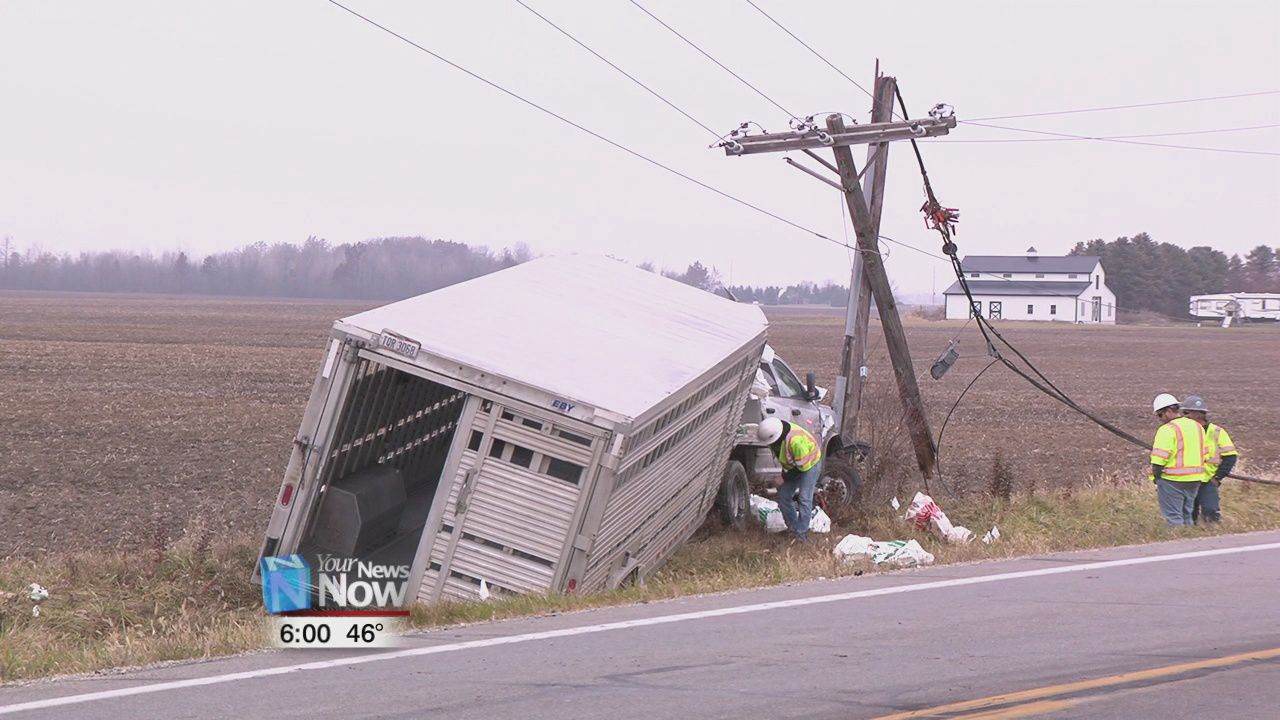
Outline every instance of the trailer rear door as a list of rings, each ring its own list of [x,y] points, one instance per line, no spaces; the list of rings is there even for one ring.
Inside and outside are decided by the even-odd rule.
[[[557,589],[561,574],[571,554],[597,452],[604,442],[604,432],[532,416],[523,411],[496,402],[475,400],[480,403],[468,432],[468,440],[458,465],[417,599],[423,602],[445,599],[476,600],[482,579],[495,592],[534,593]]]

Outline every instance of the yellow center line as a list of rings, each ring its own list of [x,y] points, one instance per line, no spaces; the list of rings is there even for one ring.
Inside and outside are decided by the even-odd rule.
[[[1034,702],[1021,704],[1009,708],[976,714],[969,714],[962,716],[964,720],[1006,720],[1050,713],[1070,707],[1077,703],[1073,700],[1042,700]]]
[[[1171,665],[1162,667],[1002,694],[977,699],[877,717],[873,720],[909,720],[915,718],[925,718],[945,714],[986,709],[1001,705],[1037,700],[1089,690],[1167,677],[1205,669],[1220,668],[1247,662],[1280,658],[1280,647],[1211,659]],[[982,715],[969,717],[1020,717],[1017,715]]]

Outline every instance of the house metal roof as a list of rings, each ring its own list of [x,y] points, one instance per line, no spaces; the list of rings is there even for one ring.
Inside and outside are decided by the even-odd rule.
[[[968,285],[973,295],[1040,296],[1057,296],[1075,298],[1091,286],[1090,282],[1068,282],[1037,280],[969,280]],[[963,291],[960,287],[959,282],[955,282],[945,291],[943,295],[962,295]]]
[[[1003,256],[974,255],[965,257],[962,261],[964,271],[1000,273],[1009,272],[1032,273],[1090,273],[1099,262],[1099,256]]]

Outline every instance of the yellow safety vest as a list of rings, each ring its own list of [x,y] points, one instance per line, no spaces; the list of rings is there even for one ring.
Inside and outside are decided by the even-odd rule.
[[[1205,430],[1206,447],[1205,482],[1209,481],[1217,471],[1224,456],[1233,455],[1239,455],[1228,433],[1221,427],[1210,422]]]
[[[1171,481],[1182,482],[1199,482],[1204,480],[1206,459],[1208,459],[1204,428],[1198,423],[1186,417],[1179,417],[1163,425],[1157,430],[1150,454],[1150,465],[1163,466],[1162,477]]]
[[[779,461],[783,468],[789,470],[808,471],[818,464],[821,459],[821,453],[819,444],[812,434],[803,428],[793,424],[779,451]]]

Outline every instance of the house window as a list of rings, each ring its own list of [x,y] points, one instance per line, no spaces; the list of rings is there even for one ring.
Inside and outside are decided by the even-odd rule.
[[[971,278],[976,278],[980,277],[980,273],[976,272],[971,272],[970,275]]]
[[[1080,304],[1080,313],[1081,315],[1085,314],[1087,310],[1086,305],[1083,301]]]
[[[1034,313],[1034,308],[1033,304],[1028,304],[1027,307],[1027,314],[1029,315],[1033,315]]]
[[[1012,274],[1010,273],[1003,273],[1002,276],[1004,278],[1012,278]]]
[[[1107,317],[1110,318],[1112,314],[1112,305],[1108,304],[1106,307],[1107,313]]]
[[[978,301],[974,300],[972,304],[970,311],[970,317],[981,317],[982,313],[982,301]]]
[[[990,301],[988,305],[988,317],[991,319],[1002,319],[1002,301]]]
[[[1100,275],[1098,276],[1094,276],[1095,285],[1095,289],[1100,289]]]
[[[1035,273],[1035,278],[1040,279],[1041,279],[1045,278],[1045,274],[1041,273],[1037,273],[1036,275]]]
[[[1068,278],[1071,279],[1076,279],[1078,278],[1078,274],[1072,273],[1073,274],[1068,274]]]
[[[1052,315],[1056,315],[1056,304],[1051,304],[1049,314]]]

